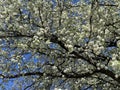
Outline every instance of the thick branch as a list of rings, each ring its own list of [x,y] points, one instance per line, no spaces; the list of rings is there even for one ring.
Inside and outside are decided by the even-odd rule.
[[[61,72],[62,74],[62,75],[58,75],[56,74],[50,73],[46,74],[46,78],[47,77],[59,78],[58,77],[62,78],[62,76],[63,75],[67,78],[78,78],[89,77],[94,74],[100,71],[96,70],[91,73],[89,72],[81,74],[73,75]],[[29,73],[24,73],[13,75],[8,75],[6,76],[1,74],[0,76],[4,78],[9,78],[9,79],[22,77],[23,76],[30,76],[35,75],[40,76],[44,76],[44,73],[38,72],[27,72]]]
[[[52,34],[51,37],[50,41],[54,43],[56,43],[60,45],[61,47],[67,51],[68,51],[68,50],[67,46],[66,48],[63,42],[57,39],[59,38],[57,36]]]
[[[120,82],[120,76],[117,78],[116,78],[114,73],[113,72],[109,70],[101,69],[100,72],[101,73],[106,75],[110,77],[114,80],[116,80],[119,84]]]
[[[0,37],[1,39],[6,38],[11,38],[24,37],[28,37],[32,38],[34,36],[32,35],[1,35]]]
[[[93,71],[92,70],[92,74],[91,72],[82,73],[78,74],[80,73],[76,74],[74,74],[66,73],[62,71],[60,71],[62,70],[58,68],[61,73],[62,74],[60,74],[46,73],[46,75],[45,73],[46,77],[59,78],[63,78],[63,74],[65,78],[74,78],[79,79],[77,78],[81,79],[79,78],[89,77],[95,74],[99,73],[109,76],[107,77],[111,77],[111,78],[119,83],[120,83],[120,76],[117,78],[116,78],[114,73],[112,71],[103,69],[97,70],[97,69]],[[1,77],[4,78],[9,78],[9,79],[22,77],[23,76],[30,76],[35,75],[40,76],[44,76],[44,73],[40,72],[27,72],[29,73],[24,73],[13,75],[7,75],[7,76],[0,74]]]

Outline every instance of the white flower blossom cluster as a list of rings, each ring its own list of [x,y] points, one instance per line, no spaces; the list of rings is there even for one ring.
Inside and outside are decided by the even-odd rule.
[[[104,87],[103,90],[120,90],[116,87],[115,89],[109,82],[109,81],[116,84],[117,82],[120,83],[120,75],[120,35],[119,37],[120,31],[120,24],[119,22],[120,18],[120,14],[119,10],[120,6],[120,0],[76,0],[76,2],[69,0],[1,0],[0,3],[0,63],[0,76],[3,71],[3,75],[8,76],[13,74],[12,71],[16,74],[21,74],[15,77],[22,75],[21,73],[26,72],[24,73],[35,72],[33,71],[39,72],[35,77],[31,77],[27,78],[29,74],[25,74],[26,76],[23,82],[34,80],[32,81],[39,80],[32,86],[38,86],[38,89],[45,88],[49,86],[48,84],[53,85],[57,85],[68,86],[75,87],[70,90],[77,90],[77,87],[80,87],[90,85],[94,90],[100,82],[100,87]],[[81,75],[83,74],[94,74],[87,77]],[[59,80],[64,80],[64,84],[60,84]],[[102,79],[107,81],[105,83],[101,83]],[[55,87],[55,90],[62,90],[62,89]],[[113,75],[108,74],[107,71],[112,73]],[[96,70],[95,75],[92,71]],[[37,75],[42,77],[38,78],[37,79]],[[81,76],[79,79],[77,75]],[[39,85],[38,82],[43,84]],[[115,40],[119,40],[116,43]],[[0,78],[4,78],[2,75]],[[14,78],[14,74],[12,77]]]

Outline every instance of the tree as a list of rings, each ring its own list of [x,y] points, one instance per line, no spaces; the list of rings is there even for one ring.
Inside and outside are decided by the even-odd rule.
[[[60,88],[64,89],[77,90],[82,89],[86,90],[89,88],[95,89],[112,90],[118,90],[120,87],[120,25],[120,0],[81,0],[77,2],[72,2],[75,0],[1,0],[0,3],[0,78],[2,88],[6,88],[5,83],[10,84],[13,79],[13,88],[24,89],[33,89],[37,90],[40,89],[50,90],[50,88]]]

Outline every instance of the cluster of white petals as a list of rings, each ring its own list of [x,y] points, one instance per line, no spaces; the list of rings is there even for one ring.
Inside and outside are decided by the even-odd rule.
[[[52,86],[56,88],[53,90],[63,90],[62,88],[66,88],[64,90],[68,90],[66,87],[70,86],[71,90],[77,90],[89,86],[94,89],[98,89],[99,86],[106,90],[110,89],[111,90],[115,90],[112,84],[115,83],[117,90],[119,90],[116,82],[120,83],[120,20],[120,1],[118,0],[0,0],[0,79],[8,75],[8,76],[13,75],[11,77],[15,78],[20,76],[25,78],[20,81],[20,83],[18,79],[19,84],[31,82],[35,83],[32,87],[37,87],[42,90]],[[112,75],[108,73],[112,71]],[[18,85],[20,89],[22,85]],[[63,87],[55,87],[60,85]],[[28,72],[29,74],[23,74]],[[27,77],[27,75],[32,75],[30,76]],[[7,77],[9,81],[10,78]],[[17,78],[15,81],[17,82]],[[26,87],[26,83],[24,86]]]

